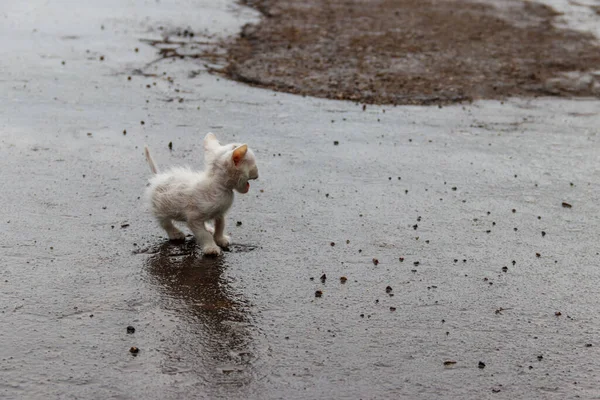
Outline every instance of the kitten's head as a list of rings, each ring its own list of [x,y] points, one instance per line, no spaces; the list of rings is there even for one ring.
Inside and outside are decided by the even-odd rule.
[[[250,185],[248,181],[254,179],[258,179],[258,170],[255,157],[252,151],[246,144],[234,143],[223,145],[219,143],[214,134],[208,133],[204,139],[205,161],[208,169],[218,170],[222,174],[218,174],[224,179],[224,185],[241,193],[248,193]]]

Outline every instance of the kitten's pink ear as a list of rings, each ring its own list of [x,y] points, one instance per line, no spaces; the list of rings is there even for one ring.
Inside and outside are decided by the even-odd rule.
[[[213,148],[220,145],[216,137],[213,133],[209,133],[205,136],[204,141],[204,146],[205,150],[208,150]]]
[[[232,159],[235,165],[238,166],[246,154],[249,147],[245,144],[233,150]]]

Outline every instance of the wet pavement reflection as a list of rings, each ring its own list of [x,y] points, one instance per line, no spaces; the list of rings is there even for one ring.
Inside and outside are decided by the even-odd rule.
[[[204,257],[193,239],[184,243],[166,242],[144,251],[151,254],[145,263],[151,282],[159,293],[163,308],[178,315],[184,323],[175,327],[183,349],[193,358],[197,358],[198,367],[209,374],[207,380],[219,385],[220,389],[225,384],[242,386],[250,382],[253,376],[252,365],[254,358],[252,338],[250,332],[253,319],[248,302],[241,293],[235,291],[226,275],[228,266],[227,257]],[[255,250],[254,246],[234,245],[229,252],[245,252]],[[182,361],[179,355],[170,360],[175,363]]]

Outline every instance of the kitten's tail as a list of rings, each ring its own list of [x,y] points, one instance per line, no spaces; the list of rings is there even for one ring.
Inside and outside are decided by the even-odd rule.
[[[145,156],[148,163],[153,174],[158,174],[158,169],[155,164],[150,154],[150,152],[148,146],[145,146],[144,149]]]

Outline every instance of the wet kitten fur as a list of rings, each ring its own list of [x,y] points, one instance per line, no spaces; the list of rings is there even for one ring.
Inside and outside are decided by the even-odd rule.
[[[186,235],[173,225],[173,221],[186,222],[188,226],[195,236],[205,255],[220,255],[222,247],[226,248],[230,243],[230,238],[224,234],[226,213],[233,203],[234,195],[233,190],[243,194],[249,191],[249,180],[258,178],[258,170],[254,154],[246,144],[233,143],[221,146],[213,133],[208,133],[204,139],[205,171],[194,171],[188,168],[174,167],[160,174],[146,145],[145,156],[154,176],[150,177],[147,193],[151,208],[154,215],[171,240],[183,240]],[[214,236],[206,224],[214,220]]]

